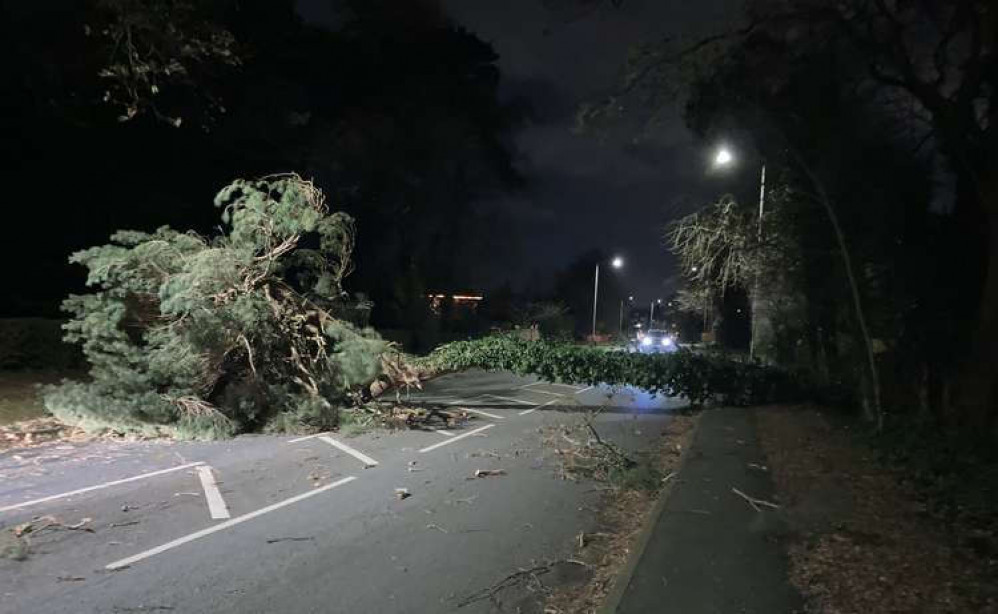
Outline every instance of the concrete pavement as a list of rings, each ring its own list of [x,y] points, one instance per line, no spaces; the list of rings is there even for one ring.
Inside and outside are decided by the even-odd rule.
[[[773,488],[758,443],[750,410],[739,408],[705,410],[699,420],[695,440],[654,525],[641,554],[616,604],[608,604],[607,610],[621,614],[645,614],[664,611],[686,614],[787,614],[803,611],[802,600],[787,580],[787,566],[782,543],[786,529],[778,511],[759,503],[757,511],[731,489],[736,489],[753,498],[774,502]]]
[[[534,379],[474,371],[437,378],[415,400],[466,407],[476,412],[468,423],[449,431],[372,432],[350,438],[335,434],[309,438],[250,436],[218,443],[97,443],[85,445],[55,445],[0,454],[0,524],[5,528],[46,517],[71,526],[82,521],[91,532],[54,526],[29,536],[32,548],[25,560],[0,559],[0,612],[275,612],[490,612],[498,603],[484,599],[459,608],[464,598],[524,567],[569,556],[577,533],[595,527],[593,512],[598,495],[590,485],[557,479],[557,458],[541,444],[541,428],[575,419],[587,407],[605,405],[597,422],[602,435],[633,451],[652,442],[679,401],[541,382]],[[514,588],[497,595],[497,601],[525,612],[540,611],[536,594]],[[502,469],[506,475],[474,479],[475,469]],[[395,489],[406,489],[410,496],[399,499]]]

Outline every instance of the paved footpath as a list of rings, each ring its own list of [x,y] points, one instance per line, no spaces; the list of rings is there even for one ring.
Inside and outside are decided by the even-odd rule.
[[[785,529],[778,512],[760,503],[758,512],[732,488],[754,498],[775,503],[773,489],[757,440],[751,410],[726,408],[709,410],[702,414],[693,443],[653,526],[641,553],[632,564],[626,586],[612,598],[606,609],[621,614],[679,613],[684,614],[783,614],[803,611],[800,597],[787,581],[787,567],[783,548]]]

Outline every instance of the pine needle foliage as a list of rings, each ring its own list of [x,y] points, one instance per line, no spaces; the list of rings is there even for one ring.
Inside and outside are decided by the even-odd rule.
[[[80,344],[90,367],[90,383],[65,383],[47,390],[46,407],[59,418],[85,427],[163,433],[204,439],[258,429],[311,430],[335,427],[340,406],[357,397],[381,372],[381,356],[388,345],[372,329],[361,330],[336,315],[350,308],[341,284],[350,271],[355,232],[352,218],[341,212],[330,213],[318,188],[296,175],[279,175],[251,181],[238,179],[217,194],[214,205],[222,211],[221,233],[212,239],[163,227],[153,232],[121,231],[114,234],[109,244],[74,253],[69,260],[87,267],[90,293],[70,296],[62,306],[72,317],[65,327],[67,341]]]

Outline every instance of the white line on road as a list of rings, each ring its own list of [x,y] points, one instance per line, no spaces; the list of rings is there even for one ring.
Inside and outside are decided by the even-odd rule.
[[[456,436],[454,434],[444,430],[439,429],[435,429],[435,432],[439,433],[441,435],[448,437],[452,437]]]
[[[548,385],[553,386],[560,386],[572,389],[573,390],[578,390],[577,386],[565,384],[557,382],[544,382]]]
[[[582,389],[576,391],[575,394],[580,394],[589,390],[593,389],[595,387],[590,385]]]
[[[372,458],[353,448],[328,436],[323,435],[318,437],[321,440],[356,458],[366,465],[364,467],[372,467],[378,465],[378,462]]]
[[[504,419],[504,417],[496,414],[490,413],[485,411],[462,406],[458,408],[461,410],[477,414],[496,419]]]
[[[215,520],[230,518],[230,513],[226,504],[220,493],[216,480],[211,467],[206,465],[197,466],[197,470],[209,509],[210,517]]]
[[[474,435],[495,426],[495,424],[488,424],[468,432],[448,439],[424,448],[418,451],[421,453],[429,452],[443,446]]]
[[[319,437],[327,433],[318,433],[312,435],[304,436],[300,437],[287,441],[287,443],[295,443]]]
[[[25,507],[61,498],[69,497],[87,492],[106,488],[147,478],[153,477],[202,465],[205,463],[201,462],[195,462],[182,465],[109,482],[37,499],[7,506],[0,508],[0,512],[8,511]]]
[[[348,476],[337,481],[295,496],[202,530],[196,532],[124,559],[109,563],[105,568],[109,570],[118,570],[129,566],[137,562],[231,527],[311,497],[355,480],[356,476]]]
[[[524,415],[529,414],[544,406],[550,405],[558,401],[560,399],[556,398],[537,406],[530,409],[519,412],[519,415]]]
[[[564,394],[562,393],[556,393],[547,391],[531,389],[528,391],[530,392],[542,394],[553,396],[564,396]]]
[[[532,402],[520,399],[490,394],[485,394],[485,396],[498,399],[522,404],[529,405],[533,404]]]

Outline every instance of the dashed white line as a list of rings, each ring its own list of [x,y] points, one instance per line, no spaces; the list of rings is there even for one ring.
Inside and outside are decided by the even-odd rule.
[[[572,389],[573,390],[578,390],[577,386],[556,382],[544,382],[548,385],[553,386],[560,386]]]
[[[425,453],[455,442],[464,438],[472,436],[495,426],[495,424],[488,424],[478,428],[437,443],[419,450],[420,453]]]
[[[540,390],[532,389],[530,389],[529,392],[543,394],[553,396],[565,396],[561,393],[558,393]]]
[[[0,508],[0,512],[8,511],[25,507],[61,498],[69,497],[88,492],[161,475],[203,465],[203,462],[195,462],[182,465],[109,482],[37,499],[7,506]]]
[[[589,390],[593,389],[595,387],[590,385],[582,389],[576,391],[575,394],[580,394]]]
[[[215,520],[230,518],[230,513],[226,504],[219,490],[212,468],[206,465],[197,466],[197,470],[209,509],[210,517]]]
[[[481,396],[485,396],[493,398],[511,402],[528,405],[532,405],[532,402],[520,399],[490,394],[485,394]]]
[[[558,401],[560,399],[556,398],[537,406],[530,409],[519,412],[519,415],[524,415],[529,414],[544,406],[550,405]]]
[[[376,460],[351,447],[328,436],[323,435],[318,437],[321,440],[356,458],[366,465],[364,467],[375,467],[378,463]]]
[[[439,434],[448,437],[454,437],[455,435],[456,434],[440,429],[435,429],[434,431]]]
[[[202,530],[190,534],[167,543],[126,558],[108,564],[105,568],[109,570],[121,569],[148,558],[223,530],[311,497],[355,480],[356,476],[348,476],[337,481],[295,496]]]

